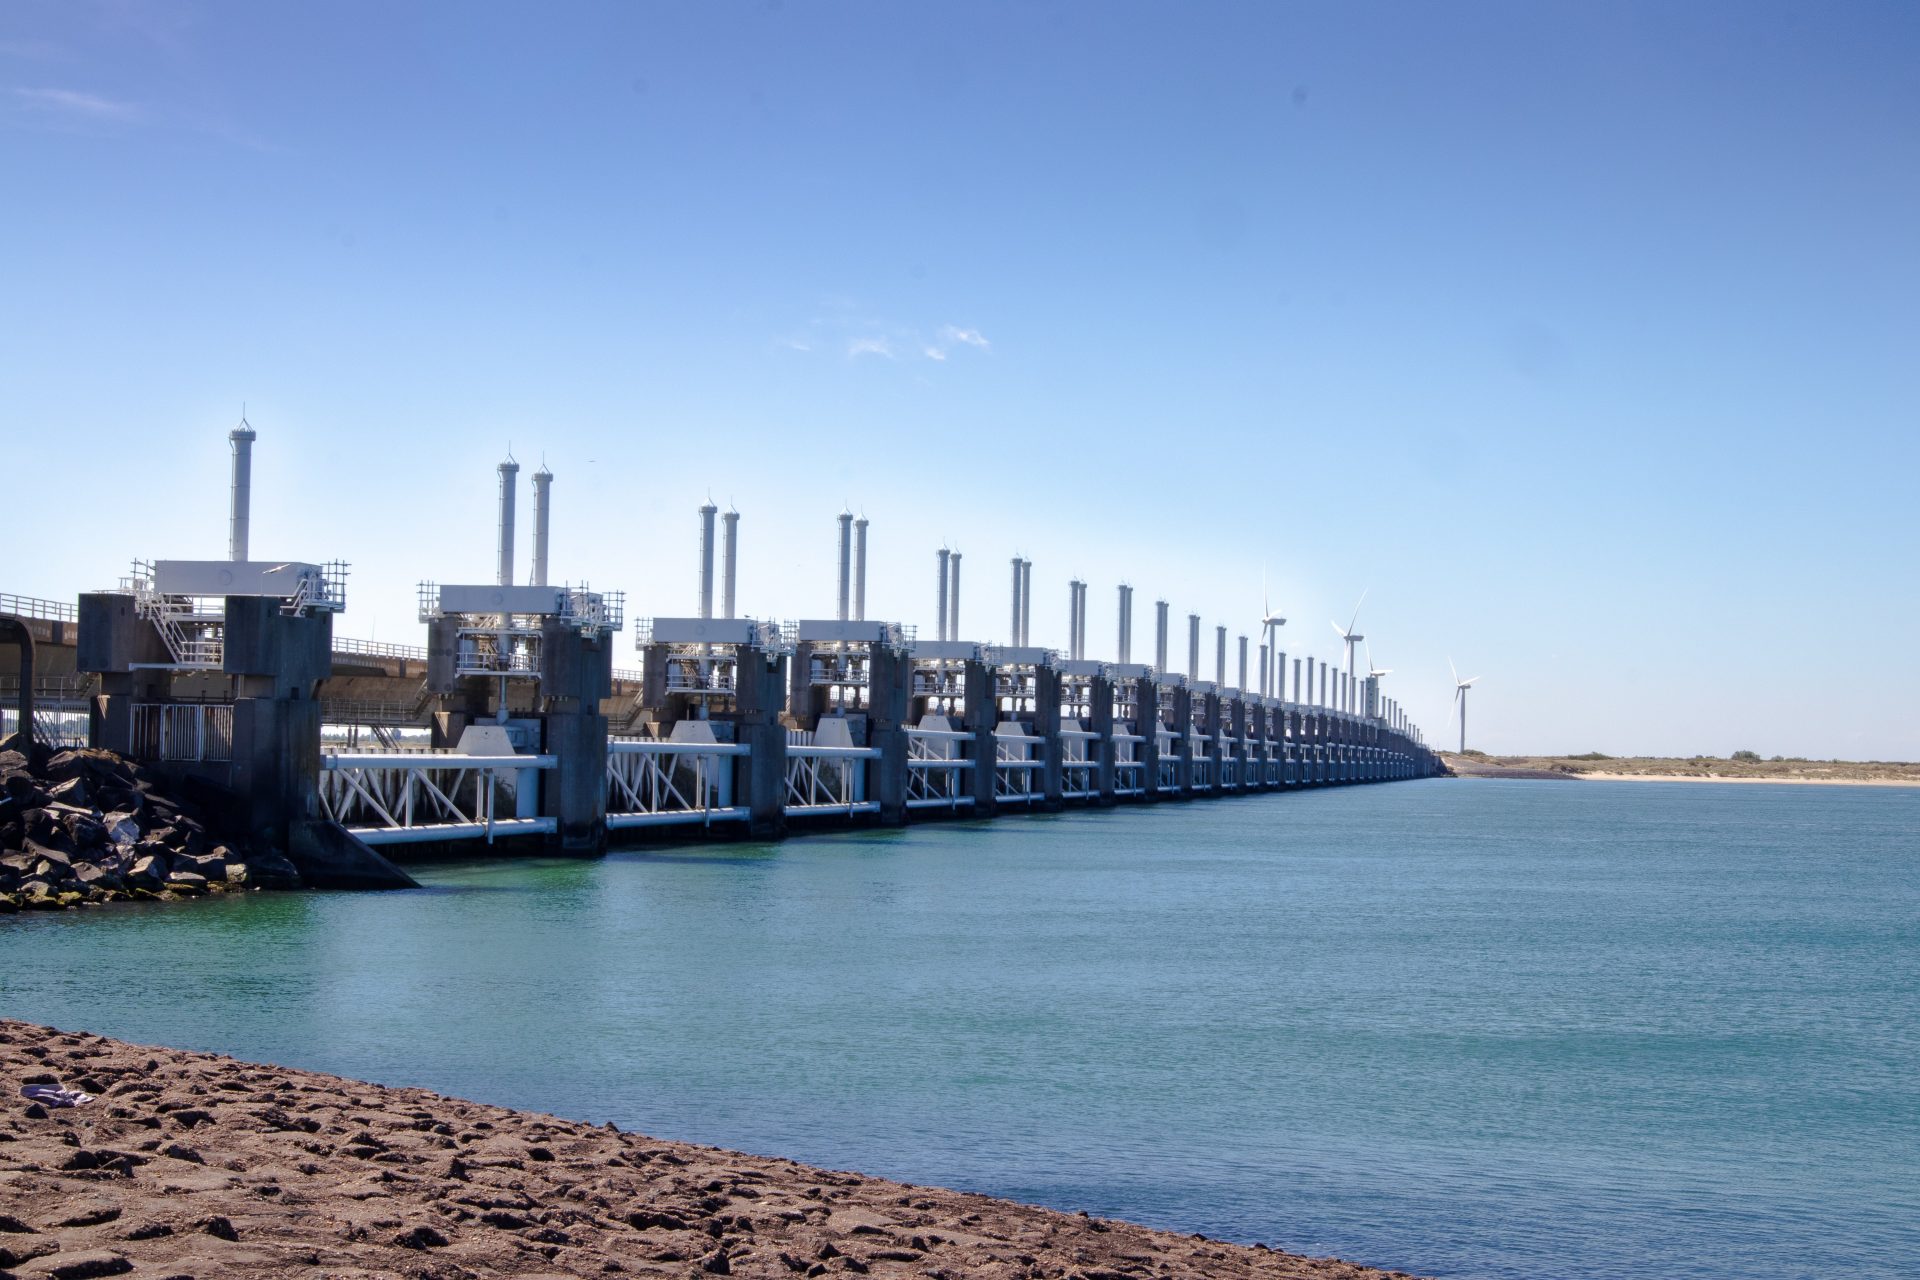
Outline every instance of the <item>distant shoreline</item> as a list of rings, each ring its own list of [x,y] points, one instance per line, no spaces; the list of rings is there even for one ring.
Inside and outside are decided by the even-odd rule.
[[[1901,762],[1872,762],[1631,757],[1601,758],[1534,756],[1486,756],[1443,753],[1445,763],[1458,777],[1558,781],[1627,781],[1889,787],[1920,787],[1920,764]]]

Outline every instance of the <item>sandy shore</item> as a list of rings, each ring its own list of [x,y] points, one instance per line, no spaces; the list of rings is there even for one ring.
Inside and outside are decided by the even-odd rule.
[[[1570,775],[1577,780],[1609,780],[1692,783],[1730,783],[1747,785],[1831,786],[1860,787],[1918,787],[1920,783],[1904,780],[1797,777],[1747,777],[1599,772]]]
[[[946,1278],[1299,1277],[1349,1280],[1396,1275],[1331,1260],[1314,1260],[976,1196],[867,1178],[401,1089],[0,1020],[0,1054],[8,1101],[0,1113],[0,1274],[66,1280],[97,1276],[414,1278],[740,1275],[758,1277],[869,1275]],[[97,1095],[89,1105],[49,1109],[20,1096],[22,1085],[56,1082]]]

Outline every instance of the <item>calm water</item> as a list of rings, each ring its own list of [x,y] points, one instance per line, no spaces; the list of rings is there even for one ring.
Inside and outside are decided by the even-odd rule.
[[[1920,1275],[1920,790],[1473,781],[1416,783],[1181,806],[614,856],[601,864],[512,863],[431,868],[422,894],[260,896],[232,902],[0,920],[0,1010],[17,1017],[406,1084],[697,1140],[1450,1277]]]

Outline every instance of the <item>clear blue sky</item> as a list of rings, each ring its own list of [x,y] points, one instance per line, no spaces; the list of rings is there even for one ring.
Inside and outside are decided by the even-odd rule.
[[[1114,582],[1134,582],[1147,645],[1154,597],[1252,632],[1266,573],[1291,651],[1334,656],[1331,627],[1370,588],[1361,622],[1392,687],[1437,738],[1449,704],[1448,655],[1477,675],[1471,738],[1484,748],[1920,757],[1915,483],[1920,444],[1920,10],[1908,4],[954,4],[268,5],[15,3],[0,11],[0,393],[10,547],[0,591],[62,595],[112,582],[130,559],[224,553],[226,434],[243,401],[258,432],[254,553],[355,564],[342,633],[412,641],[415,580],[487,581],[493,562],[493,465],[507,449],[556,471],[555,575],[627,590],[633,615],[693,611],[696,507],[707,492],[742,509],[741,606],[764,617],[830,614],[834,515],[845,500],[873,519],[870,612],[932,627],[933,552],[944,540],[966,552],[966,632],[1004,639],[1010,555],[1034,559],[1036,642],[1064,645],[1069,576],[1091,581],[1091,646],[1112,652]]]

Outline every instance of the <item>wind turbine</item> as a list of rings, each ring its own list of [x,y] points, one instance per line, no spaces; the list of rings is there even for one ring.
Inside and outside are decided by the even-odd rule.
[[[1273,665],[1278,662],[1277,640],[1275,633],[1278,627],[1285,625],[1286,618],[1272,612],[1263,573],[1263,599],[1262,642],[1267,648],[1269,665],[1268,688],[1262,692],[1270,696],[1274,693]]]
[[[1337,634],[1341,636],[1346,647],[1347,673],[1350,680],[1355,674],[1354,656],[1354,646],[1366,638],[1354,630],[1360,606],[1366,597],[1367,589],[1363,593],[1347,628],[1341,628],[1336,620],[1330,624]]]
[[[1450,720],[1457,714],[1460,726],[1460,753],[1465,754],[1466,695],[1469,688],[1481,677],[1477,676],[1461,680],[1450,656],[1449,665],[1455,681],[1455,692],[1453,702],[1453,710],[1450,714]]]

